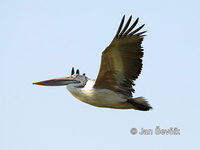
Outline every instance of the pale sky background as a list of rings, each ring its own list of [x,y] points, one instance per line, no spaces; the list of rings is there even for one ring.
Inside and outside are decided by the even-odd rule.
[[[181,0],[172,0],[162,1],[156,0],[146,1],[127,0],[121,1],[113,0],[91,1],[93,0],[76,1],[58,0],[54,1],[38,0],[0,0],[0,66],[1,70],[0,97],[0,150],[55,150],[78,149],[96,150],[109,149],[119,150],[124,149],[150,150],[199,149],[200,129],[199,115],[200,111],[200,47],[200,1],[196,0],[185,1]],[[101,52],[111,41],[124,14],[128,17],[132,14],[134,19],[140,17],[139,25],[146,24],[144,30],[148,31],[143,43],[144,51],[143,71],[136,83],[136,92],[134,96],[144,96],[154,108],[152,111],[146,112],[131,110],[121,110],[98,108],[81,102],[75,98],[63,87],[50,87],[34,86],[31,82],[70,75],[72,65],[89,77],[95,79],[99,69]],[[130,128],[145,128],[154,130],[156,126],[166,129],[173,127],[179,128],[181,135],[152,135],[146,136],[130,134]]]

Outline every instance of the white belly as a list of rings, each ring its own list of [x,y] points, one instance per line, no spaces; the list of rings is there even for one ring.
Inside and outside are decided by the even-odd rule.
[[[91,84],[87,85],[83,88],[75,88],[72,86],[67,86],[67,88],[73,96],[82,101],[89,104],[100,107],[118,108],[122,109],[126,109],[133,108],[133,107],[131,104],[127,103],[127,100],[123,95],[119,94],[107,89],[96,89],[92,88],[93,83],[89,83]]]

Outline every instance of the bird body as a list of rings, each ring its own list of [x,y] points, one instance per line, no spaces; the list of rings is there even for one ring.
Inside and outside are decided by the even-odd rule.
[[[130,99],[139,103],[143,102],[144,105],[148,107],[146,108],[145,106],[143,109],[148,109],[149,106],[150,107],[143,97],[139,97],[132,99],[130,96],[130,98],[122,94],[114,92],[114,91],[107,89],[96,89],[93,87],[95,83],[95,80],[91,80],[89,79],[86,83],[84,87],[80,87],[79,85],[71,84],[67,85],[67,88],[70,93],[75,97],[81,101],[94,106],[101,107],[111,108],[122,109],[139,109],[130,103],[126,101],[128,100],[126,99]]]
[[[86,84],[83,88],[78,88],[73,84],[67,85],[67,88],[70,93],[75,97],[80,100],[86,103],[99,107],[115,108],[124,109],[133,108],[133,104],[132,106],[131,104],[126,102],[127,100],[125,96],[119,93],[114,92],[108,89],[97,89],[93,88],[93,86],[95,83],[95,81],[93,80],[88,80]]]
[[[138,22],[139,18],[137,18],[133,24],[129,27],[130,21],[131,23],[132,15],[128,20],[124,27],[123,27],[125,16],[124,16],[120,24],[117,32],[114,38],[108,47],[102,52],[100,69],[96,80],[92,80],[88,78],[85,74],[80,75],[78,68],[75,74],[73,67],[72,69],[70,77],[66,77],[47,80],[33,83],[34,84],[49,86],[54,86],[67,85],[67,89],[73,96],[82,101],[89,104],[99,107],[113,108],[124,109],[134,109],[138,110],[145,111],[152,109],[152,108],[145,99],[146,98],[141,97],[133,98],[132,95],[134,92],[133,86],[135,85],[134,81],[137,79],[140,74],[142,69],[142,65],[143,49],[141,45],[143,40],[144,35],[145,31],[137,33],[143,28],[143,25],[133,31]]]

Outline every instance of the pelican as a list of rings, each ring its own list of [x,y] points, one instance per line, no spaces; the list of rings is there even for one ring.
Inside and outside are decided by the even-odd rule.
[[[32,83],[34,84],[48,86],[67,86],[68,91],[75,97],[83,102],[87,103],[94,106],[107,108],[126,109],[133,109],[143,111],[147,111],[153,108],[148,104],[148,103],[144,97],[139,97],[133,98],[132,95],[135,91],[133,88],[134,82],[140,74],[142,69],[142,65],[143,49],[141,45],[143,40],[145,31],[138,32],[145,26],[143,25],[135,29],[139,19],[138,17],[131,26],[130,24],[132,17],[131,15],[127,22],[123,27],[125,16],[123,16],[117,32],[109,46],[104,49],[102,53],[100,69],[96,80],[92,80],[84,74],[80,75],[78,68],[75,73],[73,66],[71,72],[71,76],[67,77],[58,78],[42,81]]]

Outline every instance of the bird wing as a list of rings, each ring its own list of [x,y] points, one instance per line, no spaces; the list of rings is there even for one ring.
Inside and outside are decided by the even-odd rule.
[[[138,28],[134,30],[133,30],[136,25],[137,25],[139,18],[137,18],[133,24],[128,28],[132,18],[132,16],[129,18],[125,26],[122,28],[124,22],[125,16],[123,16],[117,32],[113,40],[110,44],[102,53],[101,60],[101,64],[98,76],[96,81],[93,87],[99,89],[109,89],[113,91],[118,92],[122,94],[130,97],[134,91],[133,87],[131,86],[135,84],[134,83],[133,80],[137,79],[140,73],[142,68],[142,64],[143,50],[141,46],[142,41],[144,36],[143,33],[147,32],[145,31],[137,33],[144,25],[144,24]]]

